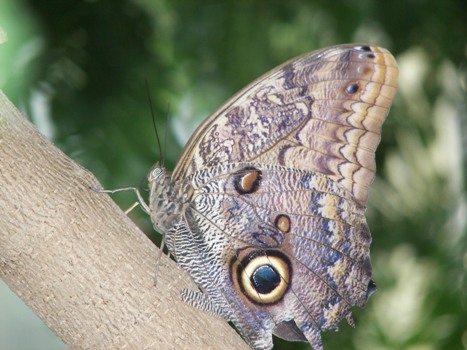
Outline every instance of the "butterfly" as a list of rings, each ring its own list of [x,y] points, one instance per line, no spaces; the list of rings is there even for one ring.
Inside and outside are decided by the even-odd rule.
[[[371,235],[364,216],[369,187],[375,176],[375,151],[380,139],[380,132],[396,91],[398,69],[394,57],[386,49],[364,45],[341,45],[315,51],[291,60],[262,76],[230,99],[200,125],[188,142],[173,172],[156,163],[148,173],[149,204],[146,208],[156,229],[162,234],[169,251],[199,287],[198,291],[182,290],[182,300],[198,308],[217,315],[233,323],[252,349],[265,350],[273,348],[272,334],[287,340],[309,342],[314,349],[323,349],[320,333],[325,330],[337,330],[339,322],[344,318],[353,326],[351,307],[365,307],[369,297],[377,288],[371,277],[370,249]]]

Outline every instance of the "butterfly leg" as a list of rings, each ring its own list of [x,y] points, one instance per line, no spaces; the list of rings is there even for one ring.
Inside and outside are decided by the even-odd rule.
[[[154,280],[154,287],[158,286],[157,285],[157,281],[158,273],[160,265],[160,261],[162,256],[165,245],[165,235],[162,235],[162,239],[161,244],[159,248],[159,250],[156,255],[155,271]],[[169,255],[170,257],[170,252]]]
[[[127,187],[111,190],[98,189],[91,187],[90,188],[91,190],[97,193],[107,193],[112,194],[124,191],[130,190],[134,191],[137,196],[138,201],[133,204],[130,208],[125,211],[125,214],[127,214],[132,210],[138,205],[140,205],[142,209],[146,214],[150,215],[150,209],[141,195],[138,188],[134,187]]]
[[[140,204],[138,201],[134,203],[131,207],[126,210],[125,209],[125,214],[127,214],[131,212],[136,206],[140,205]]]

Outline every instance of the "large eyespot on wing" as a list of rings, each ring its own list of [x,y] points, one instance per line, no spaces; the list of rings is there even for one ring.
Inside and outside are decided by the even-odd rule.
[[[381,48],[363,45],[342,45],[313,52],[289,61],[266,74],[238,93],[206,120],[196,131],[188,143],[173,173],[173,179],[184,178],[195,171],[209,166],[234,162],[252,162],[305,169],[327,175],[350,191],[361,204],[366,204],[368,188],[374,178],[375,168],[374,153],[379,142],[381,126],[385,119],[396,91],[398,69],[396,62],[389,52]]]

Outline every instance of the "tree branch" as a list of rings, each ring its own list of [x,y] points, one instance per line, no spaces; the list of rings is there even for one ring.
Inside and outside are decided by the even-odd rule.
[[[156,247],[111,200],[106,194],[95,194],[89,187],[101,188],[93,175],[70,159],[48,141],[29,123],[0,90],[0,276],[19,297],[71,348],[98,349],[249,349],[228,323],[193,308],[180,301],[179,292],[182,288],[196,288],[185,273],[172,261],[163,256],[159,271],[157,288],[153,287]]]

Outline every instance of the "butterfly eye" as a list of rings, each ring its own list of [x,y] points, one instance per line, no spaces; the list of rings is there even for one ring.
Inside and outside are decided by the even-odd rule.
[[[236,271],[236,277],[234,280],[248,300],[256,304],[267,305],[275,304],[281,300],[288,289],[291,280],[290,261],[285,255],[277,251],[254,251],[240,262],[237,262]]]
[[[153,181],[159,177],[163,172],[162,168],[158,167],[156,167],[152,169],[148,178],[149,181]]]

